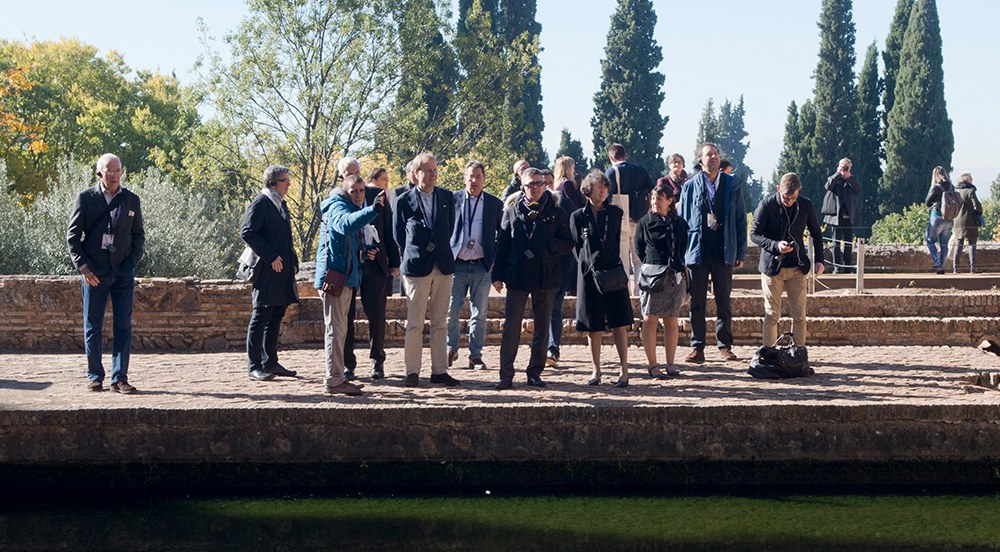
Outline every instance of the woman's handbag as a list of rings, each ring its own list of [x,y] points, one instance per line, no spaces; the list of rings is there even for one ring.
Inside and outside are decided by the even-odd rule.
[[[599,293],[603,295],[610,293],[627,289],[628,285],[628,278],[623,265],[620,263],[613,268],[597,270],[593,268],[594,281]]]
[[[259,272],[256,267],[259,262],[259,258],[253,250],[248,246],[245,247],[238,260],[237,267],[235,275],[237,279],[254,283],[256,280]]]
[[[796,344],[792,333],[786,332],[776,340],[773,346],[761,346],[754,355],[750,362],[748,373],[755,378],[762,379],[784,379],[814,375],[814,370],[809,366],[807,348]]]
[[[641,264],[638,286],[640,290],[649,293],[655,293],[663,291],[666,281],[671,275],[671,271],[668,265],[663,265]]]

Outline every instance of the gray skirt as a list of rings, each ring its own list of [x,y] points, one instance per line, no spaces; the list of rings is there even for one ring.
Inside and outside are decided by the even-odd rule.
[[[684,305],[688,295],[685,282],[682,278],[679,284],[674,279],[665,283],[664,289],[659,292],[650,292],[640,291],[640,303],[642,316],[671,317],[678,317],[686,315]]]

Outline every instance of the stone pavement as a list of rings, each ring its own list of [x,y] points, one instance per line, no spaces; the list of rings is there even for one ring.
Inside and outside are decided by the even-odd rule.
[[[475,371],[459,368],[467,364],[465,350],[450,373],[463,382],[457,389],[428,384],[430,358],[426,351],[420,389],[403,387],[402,348],[388,349],[387,380],[369,382],[367,362],[357,370],[367,393],[359,398],[323,394],[322,349],[282,350],[281,364],[300,373],[295,379],[280,378],[269,383],[248,380],[243,352],[133,354],[130,380],[141,392],[132,396],[85,391],[84,354],[0,354],[0,411],[56,411],[98,409],[198,410],[202,409],[343,408],[355,409],[487,406],[503,407],[706,406],[819,405],[999,405],[1000,391],[968,384],[964,377],[975,372],[1000,372],[1000,359],[970,347],[887,346],[883,347],[816,346],[809,349],[816,376],[779,382],[755,380],[746,374],[747,361],[755,349],[746,345],[734,348],[742,360],[724,364],[709,347],[706,365],[681,367],[682,375],[663,382],[649,379],[645,372],[644,353],[634,345],[630,348],[631,386],[620,390],[609,385],[617,378],[616,357],[608,335],[603,350],[604,384],[596,388],[585,385],[590,373],[589,349],[583,345],[565,346],[561,366],[544,372],[547,389],[525,387],[523,366],[528,357],[527,345],[521,348],[514,390],[499,392],[491,388],[497,377],[498,346],[487,346],[484,357],[493,370]],[[683,358],[688,349],[680,346],[677,357]]]

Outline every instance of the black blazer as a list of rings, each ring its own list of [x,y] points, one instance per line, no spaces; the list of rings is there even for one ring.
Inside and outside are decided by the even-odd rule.
[[[407,276],[420,277],[429,275],[435,265],[445,275],[454,274],[454,257],[449,243],[454,222],[454,197],[452,192],[435,186],[433,193],[435,212],[432,216],[434,228],[428,228],[420,204],[420,192],[415,188],[398,197],[395,203],[396,211],[394,215],[394,237],[401,251],[400,271]]]
[[[687,245],[687,234],[688,228],[686,222],[672,211],[668,213],[666,221],[655,212],[651,211],[641,219],[637,225],[634,238],[635,251],[641,262],[645,264],[670,266],[676,271],[683,270],[683,261]]]
[[[632,222],[636,222],[649,210],[649,193],[654,187],[654,182],[646,170],[641,166],[625,161],[614,165],[605,172],[611,184],[608,201],[611,202],[611,195],[620,193],[629,195],[629,217]],[[622,179],[620,183],[616,177],[615,165],[618,167],[618,173]]]
[[[503,201],[482,190],[479,208],[482,218],[482,245],[484,253],[484,265],[487,271],[491,271],[495,255],[495,249],[497,236],[500,226],[503,209]],[[453,255],[457,258],[464,244],[464,236],[468,223],[466,219],[468,212],[467,202],[468,198],[468,191],[464,189],[453,192],[455,209],[455,222],[451,238],[451,246]]]
[[[786,215],[777,193],[760,201],[754,213],[750,234],[751,240],[760,247],[759,272],[771,276],[776,275],[775,266],[780,270],[776,257],[780,254],[777,242],[787,241],[790,236],[796,244],[794,253],[797,257],[797,263],[804,274],[808,273],[810,268],[804,245],[804,233],[807,228],[811,236],[815,253],[813,263],[823,262],[823,245],[822,234],[815,210],[809,199],[801,196],[796,201],[797,209],[793,210],[794,215],[791,219]]]
[[[136,194],[122,187],[114,201],[120,201],[117,219],[112,229],[114,253],[101,248],[103,234],[107,231],[109,218],[108,204],[98,184],[79,193],[72,208],[67,231],[67,243],[71,260],[79,271],[86,265],[97,277],[113,274],[124,275],[133,273],[144,253],[145,236],[140,201]]]
[[[388,276],[390,269],[399,267],[400,263],[399,249],[394,238],[392,229],[393,225],[392,209],[387,197],[381,210],[376,210],[377,214],[374,220],[369,224],[375,228],[379,241],[379,246],[374,261],[370,261],[365,257],[365,264],[373,263],[382,271],[383,275]],[[366,201],[368,205],[372,204],[375,198],[382,190],[376,186],[365,186]]]
[[[492,281],[502,281],[511,289],[525,291],[537,289],[559,289],[562,279],[562,269],[558,258],[572,251],[573,240],[570,234],[566,213],[560,205],[561,195],[547,190],[546,204],[536,218],[529,238],[527,218],[521,208],[522,192],[515,192],[505,203],[492,273]],[[531,259],[526,255],[526,251],[531,251]]]
[[[257,269],[259,273],[253,285],[253,305],[258,306],[280,306],[299,302],[295,274],[299,265],[299,260],[294,249],[290,220],[282,217],[281,213],[268,196],[261,192],[249,206],[244,218],[241,230],[241,238],[260,258]],[[280,273],[274,272],[270,265],[279,255],[282,259],[283,268]],[[283,206],[286,216],[288,208]]]

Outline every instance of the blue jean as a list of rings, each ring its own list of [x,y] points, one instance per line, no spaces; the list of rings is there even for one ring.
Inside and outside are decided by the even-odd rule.
[[[102,362],[103,327],[106,305],[109,297],[112,303],[113,325],[113,347],[111,383],[128,382],[127,376],[132,342],[132,321],[134,286],[134,277],[132,271],[122,275],[109,275],[100,276],[100,283],[96,286],[90,286],[82,279],[83,314],[85,349],[88,367],[87,376],[90,381],[104,381],[105,371]]]
[[[447,326],[447,346],[449,351],[455,351],[459,349],[460,337],[460,312],[466,297],[470,297],[469,346],[469,359],[475,359],[482,358],[482,351],[485,341],[485,336],[487,325],[487,308],[491,283],[491,276],[482,263],[469,263],[456,261],[455,266]]]
[[[946,220],[934,212],[931,216],[926,227],[926,240],[934,268],[943,268],[945,264],[948,253],[947,245],[951,236],[954,222],[951,220]]]

